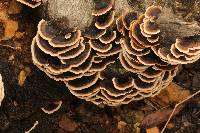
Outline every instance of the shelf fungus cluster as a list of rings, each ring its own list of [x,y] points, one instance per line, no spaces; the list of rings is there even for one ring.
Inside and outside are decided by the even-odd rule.
[[[129,12],[120,16],[115,16],[114,6],[115,2],[114,0],[100,0],[95,3],[95,9],[92,13],[94,19],[92,24],[83,31],[78,28],[72,28],[61,32],[50,23],[44,20],[39,21],[37,35],[34,37],[31,48],[33,61],[36,66],[43,71],[50,77],[57,81],[63,81],[71,93],[81,99],[84,99],[98,105],[103,104],[111,106],[115,106],[128,103],[135,100],[139,100],[156,95],[172,81],[178,69],[179,64],[184,64],[191,63],[199,59],[200,55],[200,35],[190,36],[192,37],[177,38],[174,44],[166,46],[160,42],[162,32],[157,21],[161,15],[162,9],[160,6],[151,6],[147,8],[145,14],[138,16],[138,14],[134,12]]]

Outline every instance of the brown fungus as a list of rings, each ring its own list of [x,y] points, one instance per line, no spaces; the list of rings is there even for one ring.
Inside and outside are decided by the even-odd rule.
[[[85,42],[83,38],[80,37],[80,31],[78,30],[67,33],[70,34],[68,33],[72,34],[66,38],[66,34],[59,34],[59,37],[57,34],[53,35],[50,33],[53,33],[54,29],[50,30],[52,31],[46,30],[41,30],[44,29],[48,29],[48,25],[46,25],[42,26],[41,21],[38,26],[38,33],[34,39],[32,45],[32,55],[34,63],[38,66],[50,76],[57,80],[71,80],[70,76],[71,76],[73,80],[75,77],[79,77],[83,74],[80,72],[85,72],[91,65],[91,63],[92,57],[90,57],[90,53],[91,49],[89,44]],[[43,20],[42,19],[43,23],[48,23]],[[46,28],[39,28],[40,26]],[[86,64],[85,61],[89,61]]]
[[[103,15],[104,14],[110,10],[111,10],[114,4],[115,0],[99,0],[101,1],[97,1],[95,4],[95,9],[92,14],[92,15],[97,16]]]
[[[105,29],[111,25],[112,25],[112,24],[114,20],[115,13],[116,12],[112,11],[110,12],[109,12],[101,16],[97,17],[97,22],[96,20],[95,26],[99,29]]]
[[[103,52],[102,53],[109,51],[112,47],[112,44],[106,44],[106,45],[102,43],[98,40],[89,40],[89,43],[91,47],[95,50],[99,52]]]
[[[126,13],[124,16],[123,14],[122,21],[122,22],[125,28],[129,30],[130,28],[131,23],[133,23],[136,19],[137,21],[137,13],[135,12],[130,12]]]
[[[115,40],[117,35],[115,34],[117,34],[116,31],[106,31],[106,33],[102,36],[99,38],[100,42],[104,43],[105,44],[111,43],[111,42]]]
[[[37,7],[41,4],[41,0],[17,0],[18,2],[22,2],[21,3],[26,5],[32,8],[36,8]]]
[[[152,20],[158,19],[162,11],[162,7],[158,6],[155,6],[153,5],[151,6],[146,9],[145,16],[146,18],[150,18]]]
[[[1,105],[1,104],[5,96],[4,87],[4,82],[3,84],[1,73],[0,76],[0,107]]]
[[[194,62],[200,58],[200,36],[198,35],[186,37],[175,37],[177,38],[173,43],[169,42],[165,45],[164,41],[161,40],[165,39],[162,27],[163,25],[160,21],[163,9],[159,6],[150,6],[143,15],[138,16],[136,12],[132,11],[125,13],[120,16],[116,16],[114,5],[116,0],[98,0],[95,4],[94,11],[90,14],[93,18],[93,22],[85,28],[83,29],[78,26],[67,29],[69,30],[60,31],[49,22],[42,19],[38,25],[38,31],[36,36],[34,37],[31,48],[33,61],[36,66],[43,71],[50,77],[58,81],[64,81],[67,87],[72,94],[81,99],[84,99],[98,105],[103,104],[111,106],[116,106],[130,103],[131,101],[140,100],[147,97],[151,97],[156,95],[170,83],[178,70],[179,64],[184,64]]]

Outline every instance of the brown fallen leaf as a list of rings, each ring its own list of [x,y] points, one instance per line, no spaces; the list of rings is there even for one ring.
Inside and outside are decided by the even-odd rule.
[[[78,125],[76,122],[69,118],[65,115],[63,115],[63,116],[59,122],[59,127],[66,131],[72,132],[76,130],[75,129],[79,126]]]
[[[180,86],[172,82],[166,89],[167,90],[170,101],[175,102],[179,102],[183,100],[192,94],[190,92],[189,90],[186,90]]]
[[[4,36],[0,38],[0,41],[5,40],[11,39],[15,34],[18,29],[18,22],[11,19],[10,18],[8,14],[8,6],[2,4],[1,6],[0,4],[0,21],[3,25],[4,29]]]
[[[10,61],[14,60],[14,55],[11,55],[8,60]]]
[[[165,107],[169,105],[172,102],[178,103],[179,102],[191,95],[189,90],[187,90],[183,88],[176,84],[177,83],[172,82],[167,88],[162,91],[161,92],[160,94],[150,99],[152,102],[157,103],[160,105],[162,106],[160,107]]]
[[[117,129],[118,127],[119,133],[124,133],[126,129],[127,123],[123,121],[119,121],[118,124]]]
[[[20,4],[15,0],[11,0],[11,1],[9,5],[8,13],[11,14],[19,14],[21,12],[22,8],[21,4]]]
[[[117,125],[118,129],[122,129],[125,128],[126,124],[127,126],[127,123],[123,121],[119,121],[118,123],[118,127]]]
[[[26,78],[26,74],[24,70],[20,71],[20,72],[18,76],[18,84],[19,86],[23,86],[24,82]]]
[[[19,86],[23,86],[25,81],[27,77],[30,73],[31,71],[29,67],[25,67],[25,69],[20,71],[19,75],[18,76],[18,84]]]
[[[149,133],[160,133],[159,129],[157,128],[159,127],[155,127],[147,129],[146,128],[146,132]]]
[[[135,130],[135,133],[140,133],[141,131],[141,130],[138,126]]]
[[[150,114],[145,117],[144,118],[141,123],[141,127],[145,129],[154,127],[166,121],[167,121],[171,114],[173,110],[174,109],[168,108],[160,110],[159,110]],[[175,116],[177,114],[183,109],[184,105],[183,103],[182,105],[178,106],[175,112],[174,113]]]
[[[162,91],[159,95],[155,97],[150,99],[151,101],[157,105],[160,105],[160,108],[167,107],[171,102],[176,103],[177,103],[190,96],[190,91],[183,88],[176,84],[172,82],[167,88]],[[144,118],[141,124],[142,127],[144,128],[148,128],[156,126],[163,122],[167,121],[170,116],[171,112],[172,114],[173,109],[169,108],[164,108],[166,109],[159,110],[151,114],[150,114],[145,117]],[[175,115],[184,107],[184,103],[183,105],[179,106],[175,112],[174,116]]]
[[[168,125],[167,123],[167,128],[170,129],[174,128],[175,125],[173,123],[169,123]]]
[[[15,34],[18,29],[18,22],[16,21],[11,20],[7,20],[6,22],[5,20],[5,27],[4,25],[5,31],[4,30],[5,39],[11,39]]]
[[[16,32],[15,35],[16,40],[17,39],[22,38],[25,34],[25,32]]]
[[[189,96],[178,103],[176,104],[174,108],[167,121],[161,131],[161,133],[163,133],[165,130],[167,126],[172,118],[176,113],[176,111],[180,108],[178,107],[183,106],[183,102],[184,103],[190,99],[194,97],[200,93],[200,90],[198,90],[198,91]]]

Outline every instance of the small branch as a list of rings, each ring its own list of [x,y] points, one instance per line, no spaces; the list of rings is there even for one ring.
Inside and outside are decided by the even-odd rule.
[[[190,96],[183,100],[177,104],[175,106],[168,120],[162,130],[161,133],[165,133],[164,132],[169,122],[174,114],[174,113],[176,110],[178,106],[187,101],[195,96],[200,93],[200,90]]]
[[[36,121],[32,127],[27,131],[25,131],[25,133],[29,133],[34,129],[36,129],[34,128],[38,125],[38,121]]]
[[[6,45],[0,44],[0,46],[10,48],[16,50],[18,49],[9,45]]]

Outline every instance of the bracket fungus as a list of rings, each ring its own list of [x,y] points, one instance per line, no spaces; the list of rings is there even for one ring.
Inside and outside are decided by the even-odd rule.
[[[67,30],[60,30],[51,23],[42,19],[38,25],[38,31],[32,42],[31,48],[33,61],[36,66],[43,71],[50,77],[57,81],[63,81],[72,94],[81,99],[92,102],[97,105],[103,104],[111,106],[116,106],[130,103],[131,101],[140,100],[147,97],[151,97],[156,95],[170,83],[178,70],[179,64],[185,64],[194,62],[200,58],[200,35],[187,36],[177,37],[173,43],[167,45],[162,41],[165,37],[162,36],[163,32],[159,20],[162,15],[162,7],[153,5],[147,8],[145,13],[141,15],[133,11],[130,11],[119,16],[115,12],[115,0],[99,0],[94,2],[95,4],[94,9],[91,14],[93,21],[89,26],[83,29],[77,26],[68,28]]]
[[[1,73],[0,76],[0,107],[1,105],[1,104],[5,96],[4,91],[4,82],[3,84]]]
[[[16,0],[19,2],[28,6],[32,8],[36,8],[37,7],[41,4],[41,0]]]

